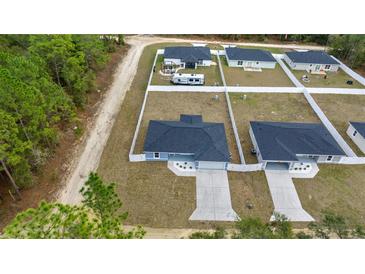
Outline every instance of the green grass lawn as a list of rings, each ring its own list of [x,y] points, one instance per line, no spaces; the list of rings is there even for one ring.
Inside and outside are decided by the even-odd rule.
[[[365,122],[365,96],[361,95],[354,95],[332,94],[312,94],[313,97],[325,114],[341,135],[350,146],[353,150],[358,156],[365,156],[357,146],[347,134],[348,122],[351,121],[361,121]]]
[[[198,66],[197,69],[182,69],[177,72],[181,73],[187,73],[204,74],[205,76],[205,86],[210,86],[223,85],[220,74],[217,58],[215,55],[212,55],[212,61],[215,63],[208,67],[202,67]],[[159,55],[157,60],[156,63],[156,70],[153,74],[151,85],[173,85],[170,81],[171,77],[169,76],[164,76],[159,73],[160,69],[162,68],[163,60],[163,56]]]
[[[249,126],[250,121],[266,121],[289,122],[319,122],[319,120],[307,102],[303,94],[287,94],[253,93],[246,93],[246,99],[243,99],[242,94],[230,93],[230,98],[233,111],[245,159],[247,163],[257,163],[257,159],[255,155],[251,155],[250,151],[253,147],[249,133]]]
[[[304,209],[316,219],[318,220],[321,210],[331,210],[350,219],[351,222],[355,224],[358,223],[365,224],[365,190],[364,186],[365,170],[363,165],[356,166],[338,165],[328,165],[323,164],[319,166],[320,170],[314,179],[294,179],[295,186]]]
[[[346,73],[341,69],[340,69],[336,72],[327,72],[327,77],[325,80],[323,75],[319,75],[311,74],[305,71],[294,70],[290,70],[302,84],[307,87],[333,88],[365,88],[365,87],[353,78]],[[309,77],[310,81],[309,83],[304,83],[301,79],[303,75],[307,75]],[[353,80],[353,85],[349,85],[345,83],[349,80]]]
[[[242,68],[233,67],[229,67],[227,63],[226,57],[220,57],[227,86],[262,86],[271,87],[293,87],[294,85],[285,73],[279,64],[276,64],[275,69],[264,69],[260,72],[254,72],[246,71]]]

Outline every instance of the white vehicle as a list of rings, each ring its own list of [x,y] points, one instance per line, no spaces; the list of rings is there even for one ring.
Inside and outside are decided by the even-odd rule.
[[[175,73],[172,78],[171,81],[173,84],[190,85],[204,85],[204,74],[189,74]]]

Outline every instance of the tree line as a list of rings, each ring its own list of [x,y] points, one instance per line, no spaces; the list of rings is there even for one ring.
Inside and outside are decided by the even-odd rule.
[[[32,184],[34,172],[40,167],[51,154],[58,141],[58,134],[61,126],[76,120],[76,109],[83,107],[86,102],[87,92],[95,89],[95,80],[96,72],[105,66],[109,58],[111,52],[115,51],[118,46],[123,45],[123,35],[0,35],[0,42],[0,172],[8,177],[16,192],[19,193],[19,188]]]
[[[247,217],[236,221],[233,230],[229,231],[221,227],[217,227],[213,232],[205,231],[200,231],[193,233],[188,237],[191,239],[225,239],[229,238],[236,239],[310,239],[314,238],[319,239],[328,239],[332,238],[347,239],[365,239],[365,227],[362,225],[354,225],[346,218],[332,211],[325,210],[321,214],[320,220],[317,222],[313,222],[309,223],[306,229],[299,232],[295,232],[292,225],[285,216],[275,213],[275,220],[267,223],[261,221],[261,219],[252,217]]]

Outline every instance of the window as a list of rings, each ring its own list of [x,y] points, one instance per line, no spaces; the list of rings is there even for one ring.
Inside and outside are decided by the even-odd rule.
[[[193,82],[195,80],[190,78],[189,81],[189,82]]]
[[[238,66],[242,66],[243,65],[243,61],[238,61],[237,64]]]
[[[259,62],[256,62],[256,64],[259,64]]]
[[[155,152],[154,155],[154,159],[160,159],[160,153],[159,152]]]
[[[356,130],[353,132],[353,136],[356,136],[357,135],[357,131]]]
[[[195,79],[195,82],[199,82],[199,79]]]
[[[333,156],[328,156],[327,159],[327,161],[332,161]]]
[[[330,69],[331,66],[329,65],[325,65],[325,69],[327,70]]]

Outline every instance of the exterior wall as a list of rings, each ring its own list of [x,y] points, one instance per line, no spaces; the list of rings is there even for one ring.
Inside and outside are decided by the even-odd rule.
[[[223,162],[205,161],[199,161],[197,162],[196,163],[196,168],[199,169],[208,169],[221,170],[225,170],[227,167],[228,162]]]
[[[270,69],[274,69],[276,65],[276,62],[266,62],[254,61],[236,60],[228,60],[228,56],[227,58],[228,66],[231,67],[248,67],[259,68]],[[243,61],[242,65],[238,65],[238,61]]]
[[[263,160],[258,146],[254,135],[252,129],[250,125],[249,133],[251,138],[251,140],[253,145],[256,151],[256,156],[257,158],[259,163],[264,162]]]
[[[168,63],[172,63],[179,66],[183,65],[183,67],[185,63],[181,61],[181,59],[164,58],[164,62],[165,64]],[[197,64],[197,66],[210,66],[212,62],[211,60],[204,60],[203,59],[202,64]]]
[[[322,71],[320,70],[327,71],[332,71],[334,72],[338,70],[340,65],[336,64],[330,64],[330,68],[329,69],[325,69],[326,64],[314,64],[298,63],[294,63],[285,53],[284,58],[285,62],[289,65],[291,69],[296,70],[307,70],[305,71],[313,70],[314,72],[316,65],[319,65],[320,67],[318,71]]]
[[[145,152],[146,161],[167,161],[168,159],[168,153],[166,152],[159,152],[160,154],[160,158],[158,159],[154,158],[154,152]]]
[[[320,157],[319,155],[317,162],[320,163],[338,163],[340,162],[342,157],[345,157],[343,156],[324,155],[321,155]],[[326,159],[330,156],[332,156],[332,159],[329,161]]]
[[[164,62],[165,64],[168,63],[172,63],[176,65],[180,65],[182,64],[181,59],[180,59],[164,58]]]
[[[203,60],[203,64],[198,64],[198,66],[210,66],[212,62],[211,60]]]
[[[365,138],[358,133],[354,127],[350,124],[347,130],[347,133],[348,135],[352,140],[359,148],[364,154],[365,152]],[[354,131],[356,131],[357,132],[355,136],[352,135],[356,132]]]

